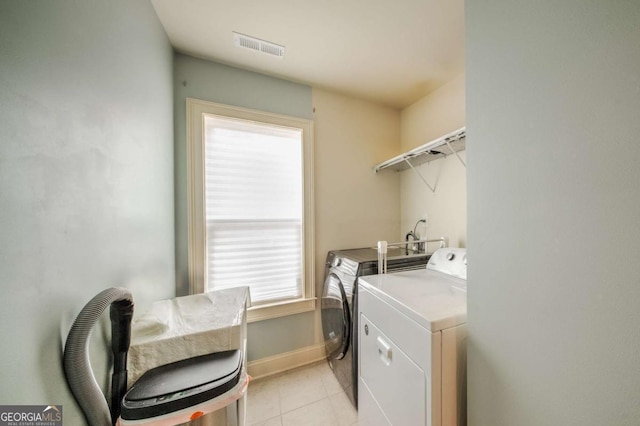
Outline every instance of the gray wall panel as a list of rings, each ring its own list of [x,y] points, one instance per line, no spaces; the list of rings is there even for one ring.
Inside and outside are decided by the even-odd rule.
[[[640,418],[640,308],[640,262],[636,261],[640,248],[640,145],[637,141],[640,130],[640,3],[628,1],[511,2],[499,1],[466,3],[468,175],[469,325],[469,424],[474,426],[581,425],[637,425]]]
[[[0,367],[0,403],[5,404],[63,404],[65,425],[84,423],[64,380],[61,359],[62,343],[72,320],[86,302],[103,289],[117,285],[132,289],[138,310],[155,300],[175,295],[173,167],[172,50],[150,4],[145,1],[4,1],[0,2],[0,184],[0,285],[4,309],[0,310],[0,335],[3,351]],[[92,358],[100,384],[108,383],[104,323],[93,333]]]

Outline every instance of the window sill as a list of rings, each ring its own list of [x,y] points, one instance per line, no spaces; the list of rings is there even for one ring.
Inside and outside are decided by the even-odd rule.
[[[315,310],[316,304],[316,298],[308,298],[306,299],[302,299],[252,307],[247,309],[247,323],[255,322],[275,318],[307,312]]]

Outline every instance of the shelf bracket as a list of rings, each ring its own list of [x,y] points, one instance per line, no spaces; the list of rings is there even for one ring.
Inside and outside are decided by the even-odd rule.
[[[433,188],[427,181],[411,163],[409,159],[411,157],[405,157],[404,160],[409,166],[418,176],[427,186],[432,192],[433,193],[435,193],[435,185]]]
[[[466,164],[459,155],[451,146],[448,138],[444,140],[449,149],[454,153],[457,158],[461,163],[464,167],[466,170]]]

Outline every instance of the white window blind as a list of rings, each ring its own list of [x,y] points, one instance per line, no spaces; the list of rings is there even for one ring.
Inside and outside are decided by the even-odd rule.
[[[250,285],[252,304],[262,304],[304,297],[303,208],[303,157],[302,130],[207,114],[204,117],[204,170],[206,237],[206,290]]]

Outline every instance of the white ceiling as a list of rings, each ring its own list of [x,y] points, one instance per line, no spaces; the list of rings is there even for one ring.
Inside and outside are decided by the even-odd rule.
[[[173,46],[179,52],[250,70],[347,94],[396,108],[404,108],[464,72],[464,0],[225,0],[151,0]],[[286,46],[284,59],[278,58],[234,46],[232,31],[237,32]]]

